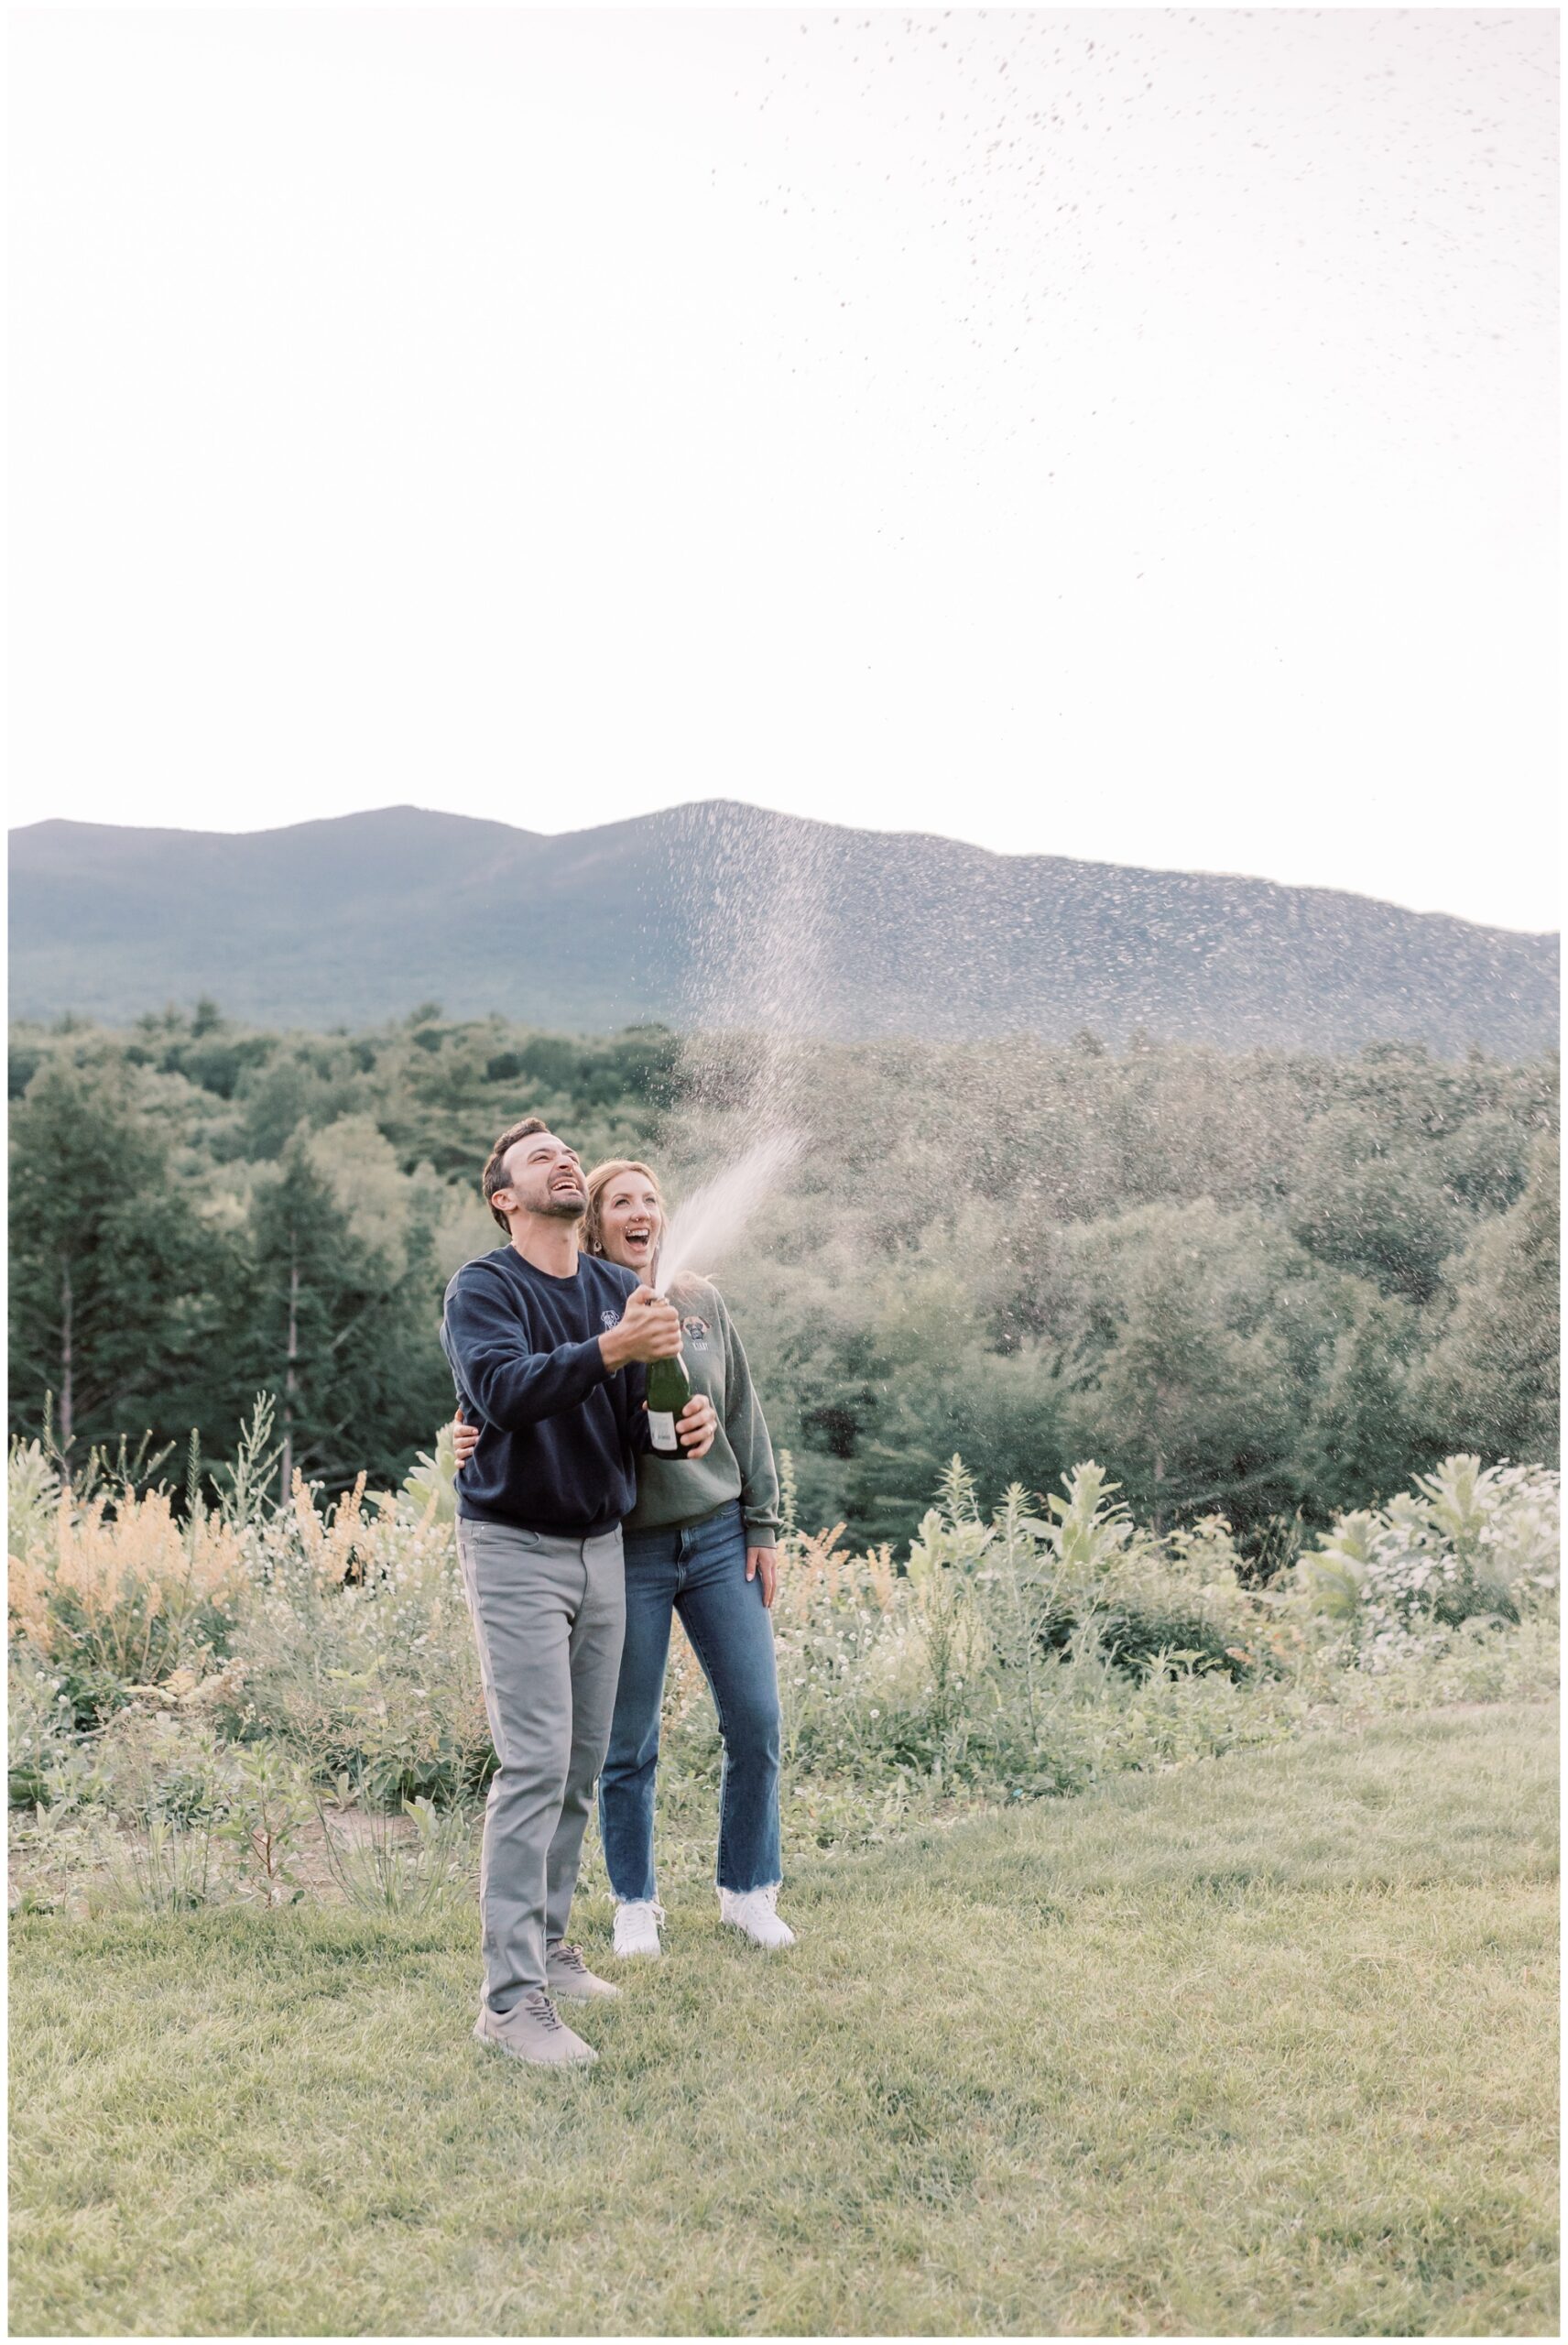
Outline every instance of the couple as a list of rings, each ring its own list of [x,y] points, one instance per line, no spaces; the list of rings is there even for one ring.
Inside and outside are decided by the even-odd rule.
[[[481,1190],[510,1243],[460,1268],[446,1290],[441,1336],[458,1389],[458,1548],[497,1761],[485,1820],[480,1888],[485,1980],[476,2038],[528,2063],[590,2063],[597,2056],[559,2016],[552,1998],[583,2002],[620,1991],[591,1972],[564,1935],[596,1774],[618,1956],[659,1953],[652,1851],[654,1777],[671,1611],[678,1609],[714,1696],[724,1746],[717,1873],[721,1918],[766,1948],[793,1943],[773,1907],[779,1881],[779,1708],[770,1622],[779,1512],[772,1451],[741,1346],[720,1297],[702,1280],[681,1281],[681,1309],[650,1288],[664,1216],[657,1183],[645,1165],[615,1160],[584,1177],[576,1153],[534,1117],[501,1134],[485,1167]],[[648,1364],[683,1352],[694,1394],[678,1422],[682,1458],[651,1456],[644,1393]]]

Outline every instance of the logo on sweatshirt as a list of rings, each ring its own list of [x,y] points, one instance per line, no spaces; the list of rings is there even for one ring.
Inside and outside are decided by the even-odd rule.
[[[691,1316],[681,1319],[682,1332],[697,1348],[705,1347],[709,1334],[709,1324],[700,1316]]]
[[[603,1328],[608,1331],[616,1327],[619,1323],[617,1315],[612,1309],[606,1308],[601,1311],[601,1324]]]

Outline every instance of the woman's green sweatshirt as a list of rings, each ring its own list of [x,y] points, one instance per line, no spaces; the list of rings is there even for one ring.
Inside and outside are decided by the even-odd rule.
[[[637,1457],[637,1500],[624,1527],[634,1530],[671,1527],[698,1520],[737,1497],[741,1502],[748,1546],[775,1546],[780,1527],[779,1485],[769,1437],[739,1336],[721,1295],[708,1281],[684,1274],[675,1278],[669,1298],[681,1314],[683,1356],[693,1392],[711,1399],[719,1422],[713,1446],[701,1461],[671,1462],[645,1452]]]

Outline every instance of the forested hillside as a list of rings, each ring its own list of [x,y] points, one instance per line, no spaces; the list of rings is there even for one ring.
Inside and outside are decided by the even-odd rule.
[[[1399,1488],[1421,1465],[1458,1449],[1532,1461],[1556,1458],[1556,1064],[1433,1061],[1418,1046],[1380,1045],[1346,1058],[1153,1044],[1114,1053],[1087,1033],[1073,1042],[818,1044],[800,1095],[808,1146],[799,1173],[722,1272],[809,1525],[845,1519],[856,1540],[907,1539],[953,1450],[962,1450],[988,1499],[1015,1478],[1038,1490],[1084,1456],[1106,1464],[1137,1506],[1168,1526],[1224,1508],[1258,1546],[1300,1511],[1310,1522]],[[12,1429],[53,1432],[72,1459],[123,1435],[228,1456],[256,1391],[274,1393],[291,1427],[290,1463],[329,1487],[396,1481],[451,1408],[436,1329],[444,1279],[497,1236],[474,1185],[495,1132],[524,1112],[544,1113],[583,1153],[650,1152],[674,1194],[756,1136],[741,1042],[707,1050],[699,1098],[679,1038],[653,1026],[584,1040],[421,1010],[381,1028],[328,1035],[251,1030],[206,1005],[111,1031],[76,1021],[12,1030]]]

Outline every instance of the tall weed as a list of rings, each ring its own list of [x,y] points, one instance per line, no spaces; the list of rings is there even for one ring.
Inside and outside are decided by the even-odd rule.
[[[375,1803],[351,1809],[351,1787],[345,1776],[339,1783],[337,1806],[317,1800],[325,1859],[332,1879],[347,1903],[365,1912],[419,1915],[429,1912],[465,1883],[473,1855],[474,1831],[470,1812],[462,1805],[440,1809],[428,1798],[404,1800],[399,1819]]]
[[[245,1557],[232,1528],[216,1516],[197,1512],[180,1525],[167,1490],[98,1495],[80,1504],[66,1489],[57,1490],[47,1524],[40,1517],[33,1462],[23,1456],[21,1504],[12,1524],[9,1609],[16,1632],[57,1674],[79,1725],[91,1726],[137,1693],[187,1670],[201,1675],[226,1652],[245,1592]]]

